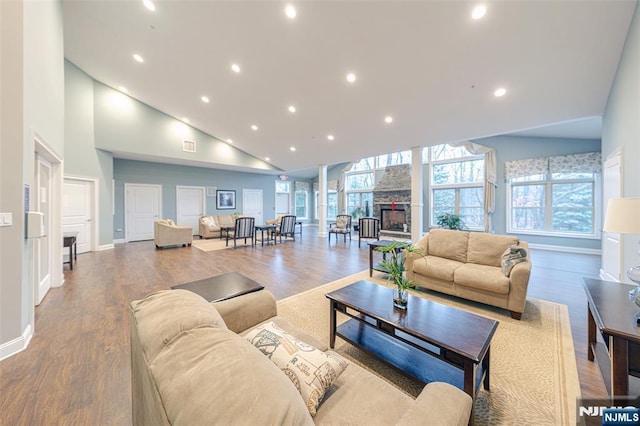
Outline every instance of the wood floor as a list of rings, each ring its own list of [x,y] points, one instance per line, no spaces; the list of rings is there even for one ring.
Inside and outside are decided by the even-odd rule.
[[[364,243],[360,249],[356,240],[346,242],[317,238],[317,227],[305,227],[302,238],[269,247],[247,247],[209,252],[200,251],[194,247],[156,250],[152,242],[141,242],[118,245],[112,250],[79,255],[72,272],[65,266],[65,285],[50,291],[36,311],[35,334],[27,350],[0,362],[0,425],[131,425],[128,303],[151,292],[169,288],[174,284],[188,282],[231,271],[239,271],[261,283],[279,299],[292,295],[368,268],[368,247]],[[531,250],[533,266],[528,296],[568,304],[583,397],[597,398],[605,396],[606,392],[597,368],[586,360],[586,297],[582,288],[582,277],[597,275],[601,258],[597,256]]]

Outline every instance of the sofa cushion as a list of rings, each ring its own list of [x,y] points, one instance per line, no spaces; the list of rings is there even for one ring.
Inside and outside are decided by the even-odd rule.
[[[476,264],[501,267],[502,255],[509,246],[518,242],[518,238],[513,236],[499,235],[471,232],[469,236],[467,254],[467,262]]]
[[[150,366],[151,371],[169,421],[173,425],[201,425],[205,424],[228,425],[238,424],[239,419],[259,419],[263,424],[310,425],[314,423],[294,386],[273,363],[240,336],[228,330],[211,326],[203,326],[182,332],[159,354]]]
[[[232,215],[217,215],[216,222],[219,227],[232,227],[235,225],[235,221]]]
[[[487,291],[500,294],[509,294],[510,282],[509,278],[505,277],[502,271],[501,267],[497,267],[468,263],[461,266],[455,270],[454,277],[456,285],[464,286]]]
[[[454,281],[454,271],[464,263],[453,260],[432,256],[427,256],[422,259],[415,260],[413,264],[413,272],[422,275],[452,282]]]
[[[337,377],[345,370],[348,364],[346,360],[334,353],[330,356],[310,345],[294,337],[275,325],[274,322],[268,322],[253,329],[245,338],[262,352],[279,367],[298,389],[311,415],[315,415],[318,407],[323,398],[326,391]]]
[[[467,261],[467,250],[469,234],[468,232],[452,230],[438,229],[434,229],[429,232],[428,254],[435,256],[453,260],[463,263]]]
[[[139,336],[148,360],[152,361],[163,349],[170,342],[183,331],[192,329],[202,325],[212,325],[226,329],[224,321],[216,309],[210,303],[200,296],[188,290],[163,290],[150,294],[141,300],[132,302],[131,306],[135,316]]]

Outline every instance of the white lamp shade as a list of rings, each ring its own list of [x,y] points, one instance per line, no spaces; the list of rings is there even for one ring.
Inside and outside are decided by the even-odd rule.
[[[608,202],[603,229],[603,231],[611,233],[634,234],[640,234],[640,198],[624,197],[626,198],[611,198]]]

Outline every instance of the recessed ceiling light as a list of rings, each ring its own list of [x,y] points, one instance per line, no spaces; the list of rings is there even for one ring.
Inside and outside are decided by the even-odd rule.
[[[285,9],[285,13],[288,18],[293,19],[296,17],[297,13],[295,8],[293,5],[289,4],[290,5],[287,5]]]
[[[189,122],[190,124],[190,120],[188,118],[184,117],[182,119],[183,122],[188,124]]]
[[[234,63],[235,64],[232,64],[231,68],[234,72],[238,73],[240,72],[240,68],[239,65]]]
[[[156,8],[154,4],[151,0],[143,0],[143,3],[146,8],[151,11],[155,11],[156,9]]]
[[[355,82],[356,78],[356,75],[353,73],[348,73],[346,77],[347,81],[351,83]]]
[[[266,161],[270,161],[270,157],[265,157],[264,160]]]
[[[387,123],[388,124],[393,122],[393,118],[390,116],[386,116],[384,120],[386,124]]]
[[[123,86],[119,86],[118,89],[121,92],[126,94],[130,94],[129,93],[127,88]]]
[[[210,99],[206,96],[202,96],[201,98],[202,102],[207,103],[211,102],[210,101]]]
[[[334,136],[335,135],[329,134],[327,137],[328,140],[333,141],[335,139]]]
[[[294,105],[290,105],[288,108],[288,111],[292,113],[295,113],[296,111],[296,107]]]
[[[486,6],[482,5],[478,5],[473,9],[472,14],[472,18],[478,20],[476,19],[480,19],[486,15],[487,10]]]
[[[233,144],[233,140],[229,138],[225,140],[227,141],[226,142],[230,144]]]
[[[144,58],[140,55],[136,53],[132,55],[134,60],[140,63],[142,63],[144,62]]]
[[[251,125],[251,129],[255,131],[259,130],[258,129],[258,126],[256,125]]]
[[[506,93],[506,89],[504,88],[499,88],[494,92],[494,96],[499,97],[501,97],[505,95]]]
[[[296,150],[297,149],[293,146],[291,146],[290,149],[290,151],[295,152]]]

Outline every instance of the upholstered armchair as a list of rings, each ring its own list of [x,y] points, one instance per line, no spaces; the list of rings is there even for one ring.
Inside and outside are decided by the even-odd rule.
[[[373,239],[380,240],[380,220],[377,218],[366,217],[368,218],[359,218],[359,227],[358,231],[359,233],[359,237],[358,246],[360,247],[362,239]]]
[[[276,229],[275,234],[276,237],[280,236],[280,240],[282,243],[282,236],[291,237],[295,242],[295,226],[297,218],[295,215],[283,215]]]
[[[193,230],[191,226],[178,226],[170,219],[159,219],[154,222],[154,241],[157,249],[161,249],[167,246],[181,245],[186,246],[191,246]]]
[[[267,220],[265,223],[268,225],[278,225],[279,227],[282,217],[286,215],[280,214],[278,214],[276,218],[272,220]]]
[[[349,215],[337,215],[335,224],[332,224],[328,230],[329,234],[328,233],[329,244],[331,240],[331,234],[336,234],[336,242],[339,234],[343,235],[344,241],[345,243],[347,234],[351,241],[352,217]]]
[[[226,239],[226,245],[227,247],[231,238],[234,242],[234,250],[237,246],[237,239],[243,239],[246,245],[249,238],[251,246],[255,245],[255,218],[251,217],[240,217],[235,220],[234,230],[227,232]]]

